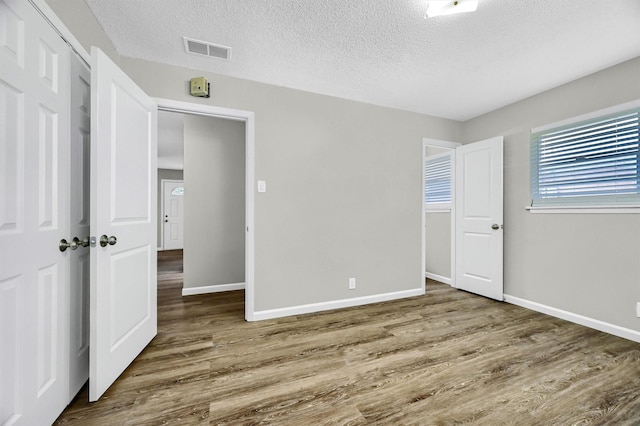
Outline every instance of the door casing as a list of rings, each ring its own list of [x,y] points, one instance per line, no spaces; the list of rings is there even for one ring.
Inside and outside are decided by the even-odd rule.
[[[155,98],[159,110],[170,112],[213,117],[244,122],[245,126],[245,254],[245,320],[250,321],[255,321],[255,293],[254,289],[255,271],[255,233],[254,229],[255,217],[255,116],[253,112],[225,108],[221,107],[197,104],[161,98]]]

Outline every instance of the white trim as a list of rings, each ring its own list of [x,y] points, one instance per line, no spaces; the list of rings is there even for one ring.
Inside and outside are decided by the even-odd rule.
[[[630,340],[640,343],[640,331],[630,329],[612,324],[563,310],[505,294],[504,299],[506,302],[555,317],[598,330],[607,333]]]
[[[458,147],[462,145],[462,143],[448,141],[436,139],[428,138],[423,138],[422,140],[424,145],[442,148],[453,150]],[[423,155],[423,158],[425,158],[426,151]]]
[[[456,252],[456,233],[457,225],[456,221],[457,185],[456,181],[457,173],[457,149],[455,149],[452,154],[451,175],[452,176],[451,183],[451,198],[450,221],[451,242],[450,259],[451,257],[450,274],[450,285],[455,288],[457,288],[456,281],[456,267],[457,263]]]
[[[451,207],[444,207],[441,209],[433,208],[433,205],[432,207],[425,209],[425,213],[451,213],[452,210]]]
[[[324,302],[301,305],[255,312],[253,317],[250,321],[264,320],[317,312],[351,307],[412,297],[417,296],[421,296],[425,294],[424,283],[422,288],[382,294]]]
[[[166,111],[215,117],[245,122],[245,144],[246,148],[245,171],[246,186],[245,191],[245,224],[246,228],[245,247],[245,318],[248,322],[254,320],[255,294],[254,288],[255,268],[255,232],[254,227],[255,217],[255,113],[248,111],[244,111],[201,104],[196,104],[168,99],[155,98],[159,109]]]
[[[184,180],[168,179],[160,179],[160,209],[159,216],[161,221],[164,217],[165,195],[165,189],[164,187],[165,183],[176,183],[180,182],[184,184]],[[160,239],[161,245],[160,243],[161,250],[164,250],[164,222],[161,222],[160,233]]]
[[[436,274],[431,273],[426,271],[425,275],[425,279],[426,278],[436,281],[446,284],[450,285],[453,283],[452,282],[451,278],[450,278]]]
[[[425,181],[426,177],[425,168],[425,162],[426,150],[427,146],[423,140],[421,147],[421,174],[422,178],[421,191],[421,203],[422,207],[421,222],[421,274],[426,271],[426,206]],[[424,279],[421,279],[422,284],[421,285],[424,290],[426,284]]]
[[[162,98],[155,98],[156,102],[158,102],[159,106],[163,111],[181,113],[193,114],[197,115],[210,116],[238,121],[246,121],[250,118],[255,117],[253,112],[232,109],[221,107],[202,104],[198,104]]]
[[[243,282],[241,283],[236,283],[213,285],[196,287],[184,288],[182,290],[182,296],[186,296],[204,294],[223,292],[241,290],[245,290],[245,283]]]
[[[640,206],[528,206],[524,208],[530,212],[528,213],[537,214],[617,214],[640,214]]]
[[[530,129],[532,134],[576,123],[623,111],[640,107],[640,99],[636,100],[614,106],[574,117],[552,123],[534,128]]]

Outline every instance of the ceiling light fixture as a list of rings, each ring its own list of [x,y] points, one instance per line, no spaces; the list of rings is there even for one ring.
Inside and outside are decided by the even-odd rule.
[[[478,6],[479,0],[429,0],[425,18],[439,16],[476,11]]]

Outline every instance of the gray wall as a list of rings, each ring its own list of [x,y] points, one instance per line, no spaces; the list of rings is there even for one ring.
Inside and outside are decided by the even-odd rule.
[[[123,70],[151,96],[251,111],[255,112],[256,157],[256,179],[267,180],[268,193],[255,195],[255,309],[259,311],[409,290],[420,289],[423,279],[421,248],[422,182],[421,146],[423,137],[456,141],[460,139],[460,123],[453,121],[204,72],[123,57],[119,61]],[[113,49],[108,41],[98,36],[104,34],[82,0],[49,0],[62,19],[83,44],[94,42],[106,49]],[[188,81],[195,76],[205,76],[211,83],[212,97],[207,99],[188,96]],[[348,291],[348,277],[357,277],[357,289]]]
[[[505,293],[514,296],[635,330],[640,330],[640,319],[636,317],[635,305],[640,299],[640,215],[628,214],[531,214],[524,207],[530,204],[529,145],[530,129],[640,98],[640,58],[632,60],[562,86],[469,121],[463,125],[463,141],[470,142],[504,134],[505,228],[504,232],[505,262]]]
[[[426,272],[438,275],[447,278],[451,278],[451,213],[448,211],[430,212],[425,214],[425,228],[426,240],[425,242]]]
[[[88,6],[84,0],[45,0],[46,2],[86,50],[90,54],[91,50],[91,46],[98,46],[117,64],[119,64],[120,57],[112,44]]]
[[[445,120],[176,67],[122,57],[121,66],[149,95],[252,111],[256,112],[256,178],[267,180],[269,193],[256,195],[256,310],[260,310],[417,288],[420,280],[420,193],[421,189],[420,144],[422,137],[470,142],[498,135],[505,135],[505,290],[508,294],[640,331],[634,308],[640,297],[640,269],[636,266],[640,257],[640,218],[636,215],[534,215],[523,210],[529,201],[529,128],[640,98],[640,59],[635,59],[464,123]],[[47,0],[83,45],[97,44],[115,56],[113,49],[82,0]],[[202,75],[210,79],[213,95],[210,100],[187,96],[189,78]],[[346,277],[358,276],[358,290],[348,292],[346,282]]]
[[[254,82],[122,57],[121,66],[149,95],[189,102],[209,104],[256,112],[256,179],[266,180],[268,193],[256,194],[255,251],[255,298],[257,311],[421,288],[423,277],[421,251],[421,201],[422,181],[421,145],[423,137],[459,141],[459,122],[452,121]],[[188,96],[188,81],[199,73],[210,79],[212,94],[210,100]],[[357,290],[348,290],[348,277],[357,277]]]
[[[184,288],[188,288],[244,282],[245,258],[245,122],[191,115],[184,116],[184,178],[185,184],[184,207]]]
[[[165,220],[162,216],[162,186],[161,181],[162,179],[175,180],[183,180],[183,170],[178,170],[158,169],[157,206],[158,223],[157,232],[157,244],[158,248],[162,247],[162,236],[161,229]]]

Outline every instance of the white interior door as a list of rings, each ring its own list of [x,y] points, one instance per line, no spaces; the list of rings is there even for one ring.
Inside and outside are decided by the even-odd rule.
[[[59,240],[69,240],[69,48],[28,2],[23,0],[0,0],[0,425],[39,425],[52,423],[68,403],[69,274],[70,250],[59,251]]]
[[[163,224],[163,250],[183,249],[184,229],[183,225],[184,185],[184,181],[163,180],[163,212],[162,216]]]
[[[89,400],[96,401],[153,338],[157,329],[157,105],[100,50],[93,46],[91,72],[91,160],[90,217],[92,238],[96,238],[96,245],[90,249],[90,371]]]
[[[456,202],[455,206],[456,222],[456,288],[499,300],[503,300],[503,139],[501,136],[470,144],[456,148]]]
[[[81,242],[71,254],[70,277],[70,306],[69,401],[71,401],[87,380],[89,375],[89,280],[90,256],[88,244],[89,236],[89,209],[90,161],[90,69],[75,55],[71,54],[70,121],[71,160],[70,169],[71,179],[70,186],[71,190],[70,235]]]

